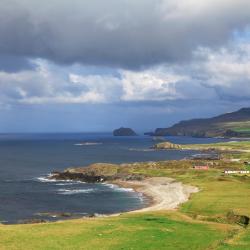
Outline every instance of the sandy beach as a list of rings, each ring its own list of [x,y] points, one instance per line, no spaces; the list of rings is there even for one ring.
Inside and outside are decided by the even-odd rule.
[[[128,187],[132,188],[136,191],[141,193],[150,198],[152,201],[149,207],[134,211],[132,212],[142,212],[151,211],[168,210],[175,209],[181,204],[187,202],[191,194],[200,191],[197,187],[186,185],[171,178],[163,177],[155,177],[153,178],[148,178],[142,181],[118,181],[114,183],[118,185],[124,187]]]

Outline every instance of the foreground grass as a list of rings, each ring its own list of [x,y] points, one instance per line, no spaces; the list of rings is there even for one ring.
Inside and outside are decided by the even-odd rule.
[[[84,249],[88,250],[97,249],[139,249],[197,249],[209,249],[207,248],[223,245],[223,240],[227,239],[231,232],[236,229],[231,226],[219,226],[215,224],[198,223],[191,221],[186,221],[170,217],[179,217],[175,214],[153,213],[146,214],[137,214],[123,215],[118,217],[68,221],[48,224],[26,225],[0,226],[0,239],[1,249]]]
[[[244,231],[240,232],[238,236],[232,239],[230,239],[222,244],[218,245],[218,250],[249,250],[250,248],[250,230],[249,228]]]

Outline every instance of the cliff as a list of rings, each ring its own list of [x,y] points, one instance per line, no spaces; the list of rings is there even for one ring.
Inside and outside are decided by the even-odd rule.
[[[194,119],[180,122],[168,128],[160,128],[156,129],[154,135],[159,136],[181,136],[204,137],[250,137],[250,108],[243,108],[238,111],[230,113],[223,114],[212,118],[202,119]]]

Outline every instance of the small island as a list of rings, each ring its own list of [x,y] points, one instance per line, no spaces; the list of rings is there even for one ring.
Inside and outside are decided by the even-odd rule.
[[[177,144],[172,143],[167,141],[163,142],[162,142],[154,145],[152,148],[158,150],[167,150],[171,149],[178,150],[176,149],[181,150],[182,148],[182,146]]]
[[[126,128],[122,127],[118,129],[115,129],[113,132],[114,137],[115,136],[137,136],[137,134],[130,128]]]

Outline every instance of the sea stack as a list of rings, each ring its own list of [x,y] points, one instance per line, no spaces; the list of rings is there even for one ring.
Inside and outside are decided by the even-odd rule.
[[[118,129],[115,129],[113,132],[114,137],[115,136],[137,136],[137,134],[130,128],[126,128],[122,127]]]

